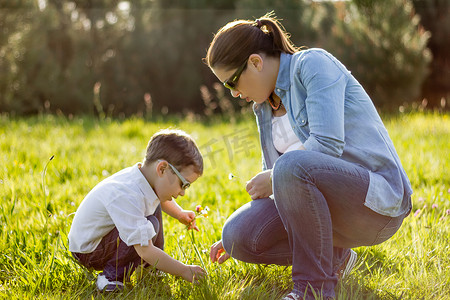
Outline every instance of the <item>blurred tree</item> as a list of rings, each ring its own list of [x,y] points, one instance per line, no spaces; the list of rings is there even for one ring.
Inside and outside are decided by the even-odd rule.
[[[334,54],[352,71],[371,97],[376,106],[391,109],[396,109],[405,102],[411,102],[419,99],[421,84],[428,74],[427,69],[431,56],[426,46],[430,34],[419,27],[419,19],[414,13],[412,3],[406,0],[386,0],[374,1],[365,0],[349,2],[337,12],[338,19],[326,43],[329,48],[334,50]]]
[[[33,13],[39,10],[34,1],[26,0],[18,0],[16,1],[2,1],[0,4],[0,112],[11,111],[17,104],[15,96],[16,92],[21,88],[20,71],[20,61],[23,60],[25,49],[21,45],[27,33],[31,28],[35,17]]]
[[[144,54],[139,62],[141,75],[139,81],[143,88],[141,100],[146,92],[150,93],[153,102],[153,106],[156,111],[168,112],[191,110],[201,111],[203,107],[200,92],[200,86],[205,82],[211,82],[212,75],[202,61],[209,43],[212,38],[213,31],[230,18],[233,11],[234,1],[215,0],[211,1],[169,1],[157,0],[152,2],[151,10],[146,2],[146,9],[141,9],[132,4],[133,10],[143,11],[136,20],[136,28],[127,52],[134,47]],[[211,9],[218,6],[222,9]]]
[[[429,103],[433,106],[441,105],[441,97],[450,102],[450,0],[413,0],[414,8],[421,18],[421,23],[431,34],[428,44],[433,56],[431,64],[431,72],[424,83],[422,91],[422,97],[427,98]]]
[[[331,3],[308,2],[299,0],[278,1],[262,0],[139,0],[133,1],[107,0],[14,0],[0,6],[0,110],[22,114],[42,112],[84,113],[117,116],[142,115],[152,110],[156,112],[184,112],[188,110],[203,111],[206,102],[209,110],[241,109],[240,102],[230,101],[215,77],[202,61],[214,32],[229,21],[238,18],[255,19],[273,9],[291,35],[296,46],[323,47],[335,54],[357,75],[378,105],[394,105],[416,97],[417,91],[426,73],[427,55],[425,48],[427,34],[419,29],[409,1],[396,0],[388,1],[355,0],[352,5],[347,2]]]

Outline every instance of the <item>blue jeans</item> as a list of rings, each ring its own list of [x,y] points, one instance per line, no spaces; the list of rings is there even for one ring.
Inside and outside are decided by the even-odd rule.
[[[143,263],[143,261],[137,253],[133,246],[128,246],[120,238],[117,228],[114,228],[113,230],[103,237],[100,243],[94,251],[90,253],[72,253],[79,263],[89,269],[102,270],[106,278],[112,281],[124,281],[125,276],[130,276],[139,265]],[[163,250],[164,248],[164,238],[161,207],[159,205],[154,214],[147,217],[148,220],[152,223],[157,234],[153,237],[152,241],[155,246]],[[147,265],[145,261],[143,265]]]
[[[222,234],[223,247],[232,257],[246,262],[267,264],[292,265],[292,277],[294,284],[294,292],[303,295],[307,291],[307,299],[312,298],[311,288],[325,297],[334,297],[337,280],[336,272],[349,254],[349,248],[361,246],[378,244],[388,239],[395,234],[407,214],[394,218],[381,215],[364,206],[364,202],[369,182],[369,173],[365,168],[318,152],[308,151],[293,151],[282,155],[276,162],[273,171],[274,200],[268,198],[251,201],[234,212],[225,223]]]

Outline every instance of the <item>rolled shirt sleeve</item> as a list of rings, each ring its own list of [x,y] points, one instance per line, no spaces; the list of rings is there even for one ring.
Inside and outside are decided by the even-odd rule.
[[[128,238],[125,242],[128,246],[140,244],[142,246],[148,246],[148,241],[153,238],[156,234],[155,230],[151,222],[146,219],[142,224],[137,227],[134,231],[129,234]]]

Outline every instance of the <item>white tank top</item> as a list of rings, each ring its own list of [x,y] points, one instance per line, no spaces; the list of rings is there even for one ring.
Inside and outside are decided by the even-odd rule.
[[[274,145],[277,151],[281,153],[285,153],[289,151],[299,150],[302,145],[302,143],[295,134],[289,123],[288,114],[283,115],[278,117],[274,116],[272,118],[272,136]]]

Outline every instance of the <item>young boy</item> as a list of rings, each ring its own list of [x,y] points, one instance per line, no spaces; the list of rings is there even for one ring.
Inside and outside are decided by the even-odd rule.
[[[97,288],[102,291],[114,291],[123,289],[124,278],[132,273],[141,263],[148,264],[160,270],[193,282],[207,274],[200,266],[184,264],[174,259],[163,251],[164,243],[161,210],[193,229],[198,230],[195,221],[195,215],[193,211],[184,210],[172,199],[185,194],[185,190],[203,173],[203,159],[193,139],[181,130],[164,130],[155,134],[149,142],[144,162],[125,169],[105,179],[92,189],[81,203],[75,215],[69,234],[69,249],[73,255],[81,264],[90,269],[102,270],[97,279]]]

